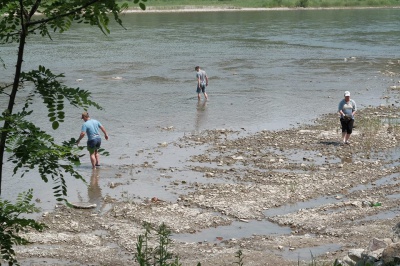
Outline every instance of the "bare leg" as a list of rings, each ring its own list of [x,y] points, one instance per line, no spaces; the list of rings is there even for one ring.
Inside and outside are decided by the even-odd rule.
[[[204,92],[205,99],[207,100],[208,98],[208,96],[206,92]]]
[[[347,142],[346,141],[346,137],[347,133],[346,132],[342,132],[342,135],[343,143]]]
[[[90,158],[92,166],[92,169],[95,169],[96,167],[96,157],[95,152],[91,152],[90,154]]]
[[[96,162],[95,166],[100,166],[99,159],[99,154],[97,150],[95,152],[95,162]]]
[[[198,93],[198,99],[200,102],[201,98],[200,93]]]
[[[349,140],[350,136],[350,134],[346,134],[345,137],[345,142],[347,142]]]

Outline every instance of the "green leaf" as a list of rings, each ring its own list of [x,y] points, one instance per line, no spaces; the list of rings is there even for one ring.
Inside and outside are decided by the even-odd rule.
[[[26,192],[19,193],[15,204],[11,204],[9,201],[0,199],[0,219],[2,226],[0,231],[1,247],[1,259],[8,261],[8,265],[18,265],[13,247],[15,244],[20,245],[30,244],[28,240],[15,234],[21,231],[21,230],[29,227],[38,231],[42,231],[46,226],[31,219],[19,217],[22,214],[28,214],[40,211],[34,204],[31,204],[32,197],[32,191],[31,189]]]
[[[59,125],[58,121],[54,121],[52,124],[52,127],[54,130],[58,129]]]

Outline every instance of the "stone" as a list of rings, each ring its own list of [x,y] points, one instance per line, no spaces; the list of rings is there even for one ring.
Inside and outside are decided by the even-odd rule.
[[[362,254],[364,251],[364,249],[350,249],[348,252],[348,256],[354,261],[358,261],[362,259]]]
[[[384,263],[387,263],[394,262],[396,256],[399,256],[400,252],[400,242],[399,242],[392,244],[385,248],[382,254],[382,256],[381,261],[382,259]]]
[[[370,242],[369,246],[368,251],[374,251],[379,249],[383,249],[387,247],[388,245],[385,241],[377,238],[373,238]]]
[[[96,204],[88,202],[72,202],[71,205],[75,208],[83,209],[87,209],[96,208],[97,206]]]
[[[351,259],[347,254],[343,259],[342,259],[346,266],[347,265],[355,265],[356,262]]]
[[[392,228],[393,234],[393,242],[399,242],[400,240],[400,222],[398,223]]]

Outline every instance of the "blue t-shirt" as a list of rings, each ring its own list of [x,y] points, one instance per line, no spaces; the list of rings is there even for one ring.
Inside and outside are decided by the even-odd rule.
[[[99,133],[99,128],[102,126],[100,122],[96,120],[92,119],[88,119],[82,126],[81,132],[86,132],[86,133],[88,137],[88,140],[96,139],[97,138],[101,138],[100,134]]]

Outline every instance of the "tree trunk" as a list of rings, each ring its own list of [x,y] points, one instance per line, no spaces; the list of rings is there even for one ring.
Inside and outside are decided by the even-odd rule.
[[[14,80],[7,110],[4,111],[6,112],[5,117],[6,117],[12,114],[13,109],[15,102],[16,95],[19,88],[21,72],[22,67],[24,50],[25,42],[27,34],[27,25],[25,21],[21,19],[21,30],[19,43],[18,56],[15,73]],[[10,122],[7,118],[4,123],[3,130],[1,133],[0,148],[0,196],[1,194],[2,182],[4,153],[5,151],[7,137],[8,133],[6,132],[11,128]],[[21,10],[21,18],[24,17]]]

